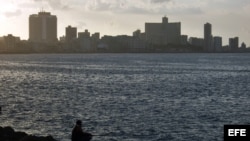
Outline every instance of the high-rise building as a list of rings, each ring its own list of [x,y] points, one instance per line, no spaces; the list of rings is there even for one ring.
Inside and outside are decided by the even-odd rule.
[[[78,28],[69,26],[67,27],[66,28],[66,41],[70,41],[77,38],[77,29]]]
[[[174,23],[170,23],[169,24],[167,16],[162,18],[162,23],[145,23],[145,29],[146,41],[149,43],[161,45],[174,44],[180,44],[181,40],[181,24],[180,22]]]
[[[239,37],[235,37],[233,38],[229,38],[229,48],[232,50],[237,50],[239,47]]]
[[[48,12],[46,12],[42,11],[37,14],[33,14],[29,16],[29,40],[33,42],[53,42],[57,41],[57,17],[54,15],[52,15]]]
[[[212,41],[213,40],[212,33],[212,25],[210,23],[206,23],[205,25],[204,23],[204,51],[209,51],[210,52],[214,51]]]
[[[216,36],[213,38],[213,41],[214,45],[213,45],[215,49],[216,52],[221,52],[222,50],[222,37]]]

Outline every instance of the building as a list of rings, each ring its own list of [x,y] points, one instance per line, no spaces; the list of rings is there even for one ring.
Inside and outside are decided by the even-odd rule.
[[[213,45],[216,53],[217,52],[221,52],[222,50],[222,37],[216,36],[213,38]]]
[[[139,30],[134,31],[133,33],[133,37],[140,38],[141,32],[141,30],[137,29]]]
[[[232,50],[237,50],[239,47],[239,38],[237,37],[233,37],[235,38],[229,38],[229,48]]]
[[[243,42],[242,41],[241,48],[242,49],[246,49],[246,44]]]
[[[91,42],[90,33],[88,30],[85,30],[85,32],[78,32],[78,41],[80,45],[80,50],[83,51],[91,51],[92,50],[91,46]]]
[[[204,51],[213,52],[214,50],[212,44],[213,37],[212,36],[212,25],[210,23],[206,23],[205,25],[204,23],[204,46],[203,47]]]
[[[188,43],[188,35],[181,35],[181,45],[187,45]]]
[[[141,30],[137,29],[139,30],[134,31],[133,33],[133,37],[137,39],[139,39],[145,41],[146,40],[145,37],[145,33],[142,33]]]
[[[66,37],[65,36],[61,36],[60,38],[59,36],[59,41],[63,43],[67,42],[66,41]]]
[[[203,38],[191,37],[189,39],[189,43],[194,46],[201,47],[203,47],[204,43],[204,39]]]
[[[100,33],[98,32],[94,33],[93,33],[91,37],[91,46],[92,50],[96,51],[98,48],[98,46],[100,42]]]
[[[16,37],[11,34],[7,34],[9,35],[3,37],[4,39],[5,47],[8,48],[14,48],[18,47],[18,45],[17,47],[18,43],[20,43],[21,39],[20,41],[20,37]]]
[[[180,44],[181,36],[181,24],[180,22],[176,23],[170,23],[169,24],[167,16],[162,18],[162,23],[145,23],[145,27],[146,41],[149,43],[157,45],[161,45],[176,44]]]
[[[67,27],[66,28],[66,41],[70,41],[77,38],[77,29],[78,28],[69,26]]]
[[[12,34],[8,34],[7,36],[0,37],[0,53],[13,52],[17,52],[21,49],[23,48],[19,46],[21,46],[21,42],[20,37],[13,36]]]
[[[36,14],[30,15],[29,18],[29,41],[34,42],[56,42],[57,40],[57,18],[55,15],[51,15],[49,12],[45,12],[43,11]]]
[[[87,31],[89,30],[85,30],[85,32],[78,32],[78,38],[90,38],[90,32]]]
[[[91,37],[93,41],[99,41],[100,39],[100,34],[101,33],[97,32],[93,34],[92,35]]]

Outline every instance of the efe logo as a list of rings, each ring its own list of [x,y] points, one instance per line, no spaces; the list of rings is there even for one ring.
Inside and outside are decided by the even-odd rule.
[[[246,129],[228,129],[228,136],[246,136]]]
[[[250,141],[250,125],[224,125],[224,141]]]

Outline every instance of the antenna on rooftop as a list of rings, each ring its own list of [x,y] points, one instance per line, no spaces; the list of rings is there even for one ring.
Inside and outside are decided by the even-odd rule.
[[[40,12],[44,13],[45,12],[44,7],[41,7],[40,10]]]

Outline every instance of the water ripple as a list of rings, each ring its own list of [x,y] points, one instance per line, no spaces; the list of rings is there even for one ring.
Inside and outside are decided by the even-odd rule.
[[[17,129],[36,135],[45,135],[50,134],[59,140],[66,141],[70,140],[70,133],[76,119],[82,119],[85,130],[97,135],[104,135],[94,137],[95,141],[107,140],[116,141],[164,141],[169,140],[173,141],[186,140],[208,141],[213,140],[217,141],[222,140],[223,124],[249,124],[250,106],[249,96],[250,70],[249,54],[107,54],[51,55],[0,55],[0,66],[1,70],[0,79],[0,105],[4,108],[0,117],[0,126],[13,126]]]

